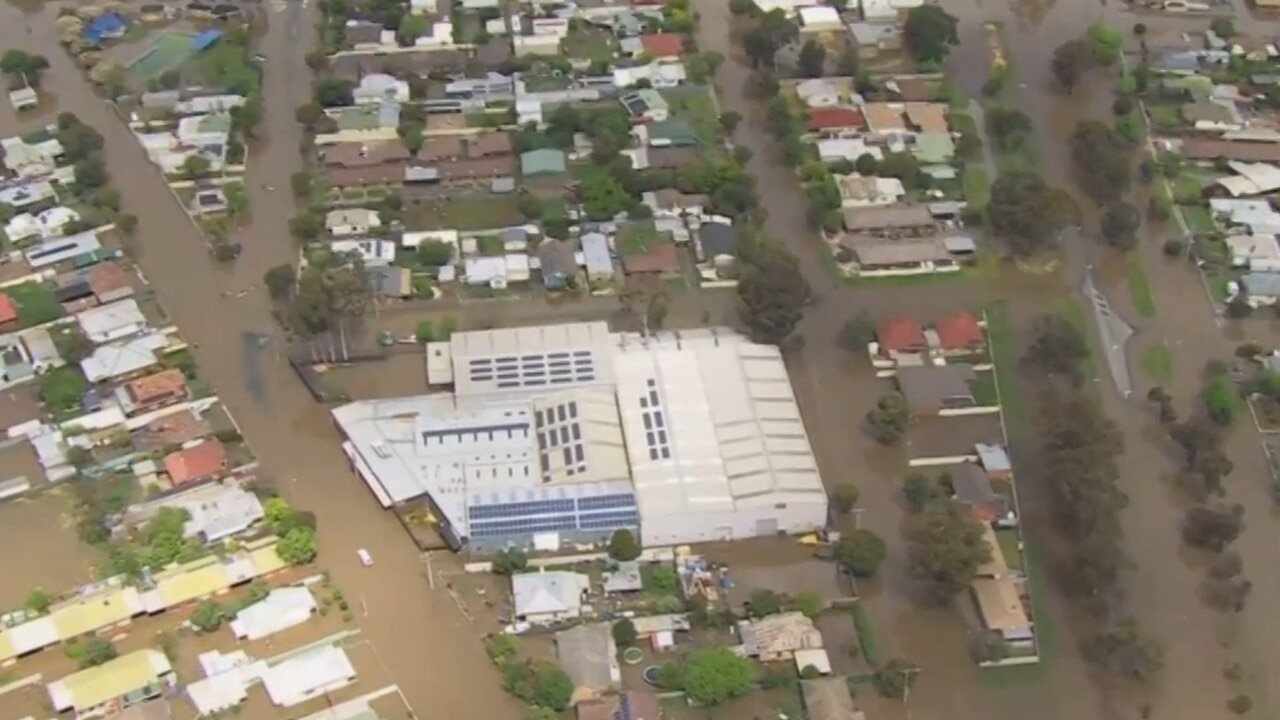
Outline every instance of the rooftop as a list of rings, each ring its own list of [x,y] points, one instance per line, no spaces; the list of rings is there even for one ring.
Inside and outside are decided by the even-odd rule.
[[[210,438],[190,448],[173,452],[166,456],[163,462],[166,472],[175,486],[211,477],[220,473],[226,466],[226,451],[220,440]]]
[[[89,710],[124,696],[144,689],[173,671],[169,661],[160,651],[147,649],[134,652],[111,660],[101,665],[74,673],[48,685],[48,692],[55,708],[60,712],[73,709],[79,711]]]

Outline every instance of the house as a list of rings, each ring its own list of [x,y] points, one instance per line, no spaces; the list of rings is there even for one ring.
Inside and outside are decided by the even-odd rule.
[[[186,379],[181,369],[174,368],[131,380],[116,388],[114,396],[121,409],[127,416],[136,415],[186,400],[188,396]]]
[[[979,577],[970,582],[970,588],[984,625],[988,630],[998,634],[1008,643],[1030,646],[1034,639],[1033,623],[1028,616],[1018,586],[1013,579],[1007,577],[993,578]]]
[[[1248,163],[1236,161],[1229,161],[1228,166],[1236,175],[1223,178],[1217,181],[1218,185],[1225,189],[1232,197],[1251,196],[1274,192],[1280,189],[1280,167],[1266,163]]]
[[[601,233],[595,232],[583,233],[581,240],[583,259],[589,281],[594,282],[611,281],[614,277],[614,270],[612,256],[610,250],[608,237]]]
[[[590,577],[584,574],[561,571],[525,573],[512,576],[515,619],[537,625],[545,625],[580,617],[584,597],[590,587]]]
[[[919,162],[926,165],[936,165],[949,163],[954,159],[955,151],[955,143],[950,133],[945,130],[941,132],[922,132],[917,134],[910,150]]]
[[[119,518],[119,522],[111,528],[113,535],[121,535],[147,523],[166,507],[184,510],[190,515],[183,525],[183,538],[196,539],[207,545],[247,531],[264,518],[264,508],[255,494],[232,483],[210,483],[188,488],[150,500],[129,506]],[[154,469],[154,462],[142,463],[149,468],[135,468],[135,473],[144,474]]]
[[[544,286],[550,290],[563,290],[572,285],[577,273],[578,266],[572,243],[547,237],[538,247],[537,251],[540,263]]]
[[[86,310],[76,315],[76,321],[87,338],[95,343],[107,343],[137,334],[147,329],[149,324],[136,301],[130,298]]]
[[[900,356],[907,355],[921,355],[927,352],[928,348],[927,341],[923,327],[916,321],[905,318],[896,318],[881,322],[877,329],[876,336],[880,354],[891,359],[896,359]]]
[[[1209,99],[1186,104],[1182,106],[1181,113],[1185,121],[1198,130],[1228,131],[1241,129],[1244,125],[1243,119],[1233,103],[1214,99]]]
[[[330,211],[325,216],[325,226],[328,233],[337,237],[341,237],[353,235],[366,235],[377,230],[382,227],[380,213],[376,210],[364,208],[350,208]]]
[[[667,102],[658,91],[651,89],[643,89],[620,96],[619,100],[634,120],[662,121],[669,117],[669,106]]]
[[[795,87],[794,91],[799,99],[809,108],[826,107],[831,107],[841,104],[842,97],[847,96],[843,89],[833,81],[823,78],[811,78],[800,81]]]
[[[924,0],[860,0],[863,18],[868,21],[877,20],[891,20],[899,18],[905,12],[922,5]]]
[[[881,148],[866,144],[865,139],[858,138],[822,139],[815,142],[821,162],[830,164],[840,162],[847,162],[852,163],[864,155],[869,155],[878,161],[884,157]]]
[[[369,142],[346,142],[326,146],[321,153],[326,177],[331,187],[372,186],[396,185],[403,182],[410,155],[402,143],[397,140],[386,140]]]
[[[1280,273],[1258,272],[1251,272],[1244,275],[1238,280],[1246,299],[1253,308],[1276,305],[1280,298]]]
[[[1250,141],[1241,141],[1200,137],[1187,137],[1181,139],[1177,146],[1179,153],[1189,160],[1196,161],[1214,161],[1220,158],[1238,161],[1280,163],[1280,142]]]
[[[970,311],[961,311],[942,317],[935,322],[933,331],[936,337],[938,350],[941,355],[968,354],[984,351],[986,346],[985,334],[976,316]]]
[[[834,176],[841,199],[841,206],[847,208],[896,205],[907,193],[900,179],[855,175]]]
[[[680,269],[679,258],[677,249],[673,242],[659,240],[651,243],[635,252],[622,255],[623,270],[627,275],[648,274],[667,276],[677,274]]]
[[[361,78],[360,82],[352,91],[353,104],[358,105],[366,105],[377,104],[388,101],[403,103],[410,101],[410,90],[409,83],[384,73],[372,73]]]
[[[20,318],[16,304],[8,294],[0,290],[0,330],[6,331],[10,331],[18,327],[20,323]]]
[[[567,169],[567,157],[564,151],[551,148],[541,148],[520,154],[520,169],[522,177],[533,177],[547,175],[555,175],[564,174]]]
[[[381,24],[359,19],[351,19],[346,22],[342,31],[342,39],[354,49],[369,48],[385,45],[394,44],[394,33],[385,30]],[[391,35],[390,42],[384,41],[384,35]]]
[[[689,122],[678,118],[670,118],[665,120],[637,126],[634,132],[643,144],[661,147],[693,147],[699,145],[699,139],[696,131]]]
[[[188,448],[170,453],[164,457],[163,464],[170,481],[175,487],[199,482],[219,476],[226,470],[227,459],[224,445],[217,438],[210,438]]]
[[[228,625],[237,639],[250,641],[260,639],[306,622],[319,608],[310,590],[304,586],[293,586],[274,589],[262,600],[239,611]]]
[[[825,677],[819,678],[801,679],[800,684],[807,720],[865,720],[865,714],[859,710],[850,692],[848,681],[842,677]]]
[[[326,695],[354,682],[357,677],[357,672],[343,649],[336,645],[327,644],[290,655],[288,659],[267,668],[261,675],[262,685],[272,703],[279,707],[291,707]]]
[[[636,561],[625,561],[617,563],[603,573],[603,588],[606,594],[620,594],[638,592],[643,590],[643,581],[640,563]]]
[[[394,262],[397,250],[395,241],[370,238],[352,238],[332,241],[328,246],[331,253],[336,254],[353,254],[359,257],[366,266],[390,264]]]
[[[736,229],[730,224],[716,221],[706,221],[697,229],[699,261],[713,269],[718,277],[731,277],[737,259],[738,237]]]
[[[130,274],[116,263],[107,261],[95,264],[88,269],[84,276],[91,293],[99,304],[108,304],[134,295],[135,291],[131,283]]]
[[[365,274],[369,281],[370,287],[375,297],[386,298],[405,298],[412,297],[415,293],[412,280],[412,272],[407,268],[390,265],[370,265],[365,267]]]
[[[863,207],[847,208],[842,211],[845,229],[852,233],[871,234],[879,234],[891,236],[924,236],[934,234],[938,228],[927,207],[920,205],[894,205],[879,207]]]
[[[834,7],[823,5],[816,5],[799,8],[798,13],[799,26],[802,33],[817,33],[838,32],[844,27],[838,10]]]
[[[89,383],[97,383],[102,381],[124,379],[151,368],[159,362],[156,352],[166,348],[169,344],[169,340],[163,333],[153,332],[127,340],[98,346],[90,355],[80,362],[80,366]]]
[[[1009,521],[1012,517],[1012,509],[1010,501],[993,489],[991,479],[983,468],[976,463],[966,462],[949,470],[955,500],[968,508],[974,519],[983,524],[988,524],[998,521]]]
[[[868,102],[863,105],[863,111],[867,120],[868,131],[875,135],[883,136],[906,135],[909,131],[905,116],[905,106],[901,103],[877,102]]]
[[[1280,243],[1274,235],[1231,235],[1224,240],[1231,258],[1232,267],[1249,269],[1258,272],[1280,272]]]
[[[556,633],[554,639],[557,663],[566,671],[574,685],[573,699],[575,703],[594,699],[616,691],[621,687],[621,673],[618,660],[618,649],[612,634],[612,624],[607,621],[576,626]]]
[[[642,193],[642,202],[652,210],[655,217],[668,217],[701,216],[704,208],[709,205],[710,199],[707,195],[683,193],[676,189],[670,188],[666,188]]]
[[[1229,227],[1245,227],[1251,235],[1280,235],[1280,216],[1266,199],[1251,199],[1210,198],[1209,203],[1211,213],[1216,220]]]
[[[815,107],[807,109],[807,125],[810,132],[828,134],[861,132],[867,129],[867,121],[863,113],[857,109],[849,107]]]
[[[7,237],[11,240],[16,241],[36,236],[47,238],[65,235],[65,227],[81,220],[80,214],[73,209],[62,206],[56,206],[35,214],[25,213],[16,215],[7,222],[4,229]]]
[[[576,720],[662,720],[664,715],[659,699],[655,693],[645,690],[628,690],[621,693],[588,700],[576,704]]]
[[[951,255],[939,239],[930,237],[893,239],[873,236],[849,234],[840,237],[839,243],[842,253],[847,253],[859,276],[885,276],[923,274],[955,271],[959,269],[956,258]]]
[[[39,99],[37,91],[29,86],[26,86],[9,91],[8,96],[11,104],[14,110],[19,112],[37,107],[39,103]]]
[[[883,53],[900,51],[903,47],[902,32],[902,27],[894,22],[855,22],[848,25],[848,30],[856,46],[859,57],[863,59],[872,59]]]
[[[648,83],[651,88],[670,88],[679,86],[687,81],[687,71],[683,63],[668,60],[660,62],[654,62],[644,65],[628,67],[615,67],[612,71],[613,80],[612,88],[624,89],[636,87],[643,82]]]
[[[744,654],[764,662],[791,660],[797,651],[812,648],[821,648],[823,644],[822,636],[812,620],[799,612],[784,612],[753,620],[744,620],[737,623],[738,634],[741,639]]]
[[[53,708],[58,712],[74,711],[77,715],[102,714],[112,708],[121,709],[160,697],[170,688],[176,686],[177,680],[171,664],[162,651],[145,649],[114,658],[100,665],[76,672],[46,685]]]
[[[977,404],[971,385],[977,378],[972,366],[965,364],[938,366],[900,367],[896,375],[897,382],[909,410],[913,416],[936,416],[944,411],[974,408]]]
[[[22,252],[27,263],[34,269],[44,268],[68,261],[80,256],[98,251],[102,246],[95,233],[91,231],[70,236],[49,238],[27,247]],[[1,197],[0,202],[6,202]]]
[[[639,37],[644,53],[655,59],[677,58],[684,52],[684,40],[682,35],[678,33],[656,33],[643,35]]]

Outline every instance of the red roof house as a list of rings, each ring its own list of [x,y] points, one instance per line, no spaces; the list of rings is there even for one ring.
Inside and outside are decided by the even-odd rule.
[[[962,311],[943,317],[936,321],[935,328],[940,348],[944,351],[973,351],[980,350],[985,347],[985,340],[983,331],[975,315],[970,312]]]
[[[846,107],[824,107],[808,109],[808,126],[810,131],[815,132],[831,130],[865,130],[867,126],[865,118],[859,110]]]
[[[216,439],[209,439],[188,449],[177,451],[165,456],[163,464],[173,486],[180,486],[215,477],[222,473],[226,464],[226,452],[222,443]]]
[[[881,323],[877,330],[877,337],[882,353],[887,354],[918,353],[927,351],[927,343],[922,326],[915,320],[900,318],[887,320]]]
[[[5,327],[17,324],[19,319],[16,306],[12,299],[5,293],[0,292],[0,327]]]
[[[658,33],[640,36],[641,41],[644,51],[654,58],[680,57],[684,49],[684,41],[682,35],[675,33]]]

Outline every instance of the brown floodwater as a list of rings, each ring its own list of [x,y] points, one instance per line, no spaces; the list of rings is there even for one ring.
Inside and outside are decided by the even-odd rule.
[[[0,556],[0,576],[7,579],[0,587],[0,607],[7,611],[22,606],[28,594],[38,586],[50,592],[58,592],[93,580],[93,564],[98,558],[95,550],[79,541],[71,514],[71,503],[65,492],[56,489],[39,494],[0,503],[0,533],[6,549]],[[38,475],[38,465],[34,465],[29,476],[34,480]],[[18,449],[30,450],[25,445]]]

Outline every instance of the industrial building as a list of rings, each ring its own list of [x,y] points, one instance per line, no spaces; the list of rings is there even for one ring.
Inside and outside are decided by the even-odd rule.
[[[604,322],[457,333],[449,342],[427,344],[428,383],[453,391],[413,397],[359,401],[334,409],[333,416],[346,437],[343,447],[355,469],[384,507],[427,500],[451,546],[486,553],[515,544],[545,549],[604,542],[618,528],[638,529],[644,545],[657,546],[813,531],[826,523],[827,498],[780,352],[723,328],[641,335],[610,332]]]

